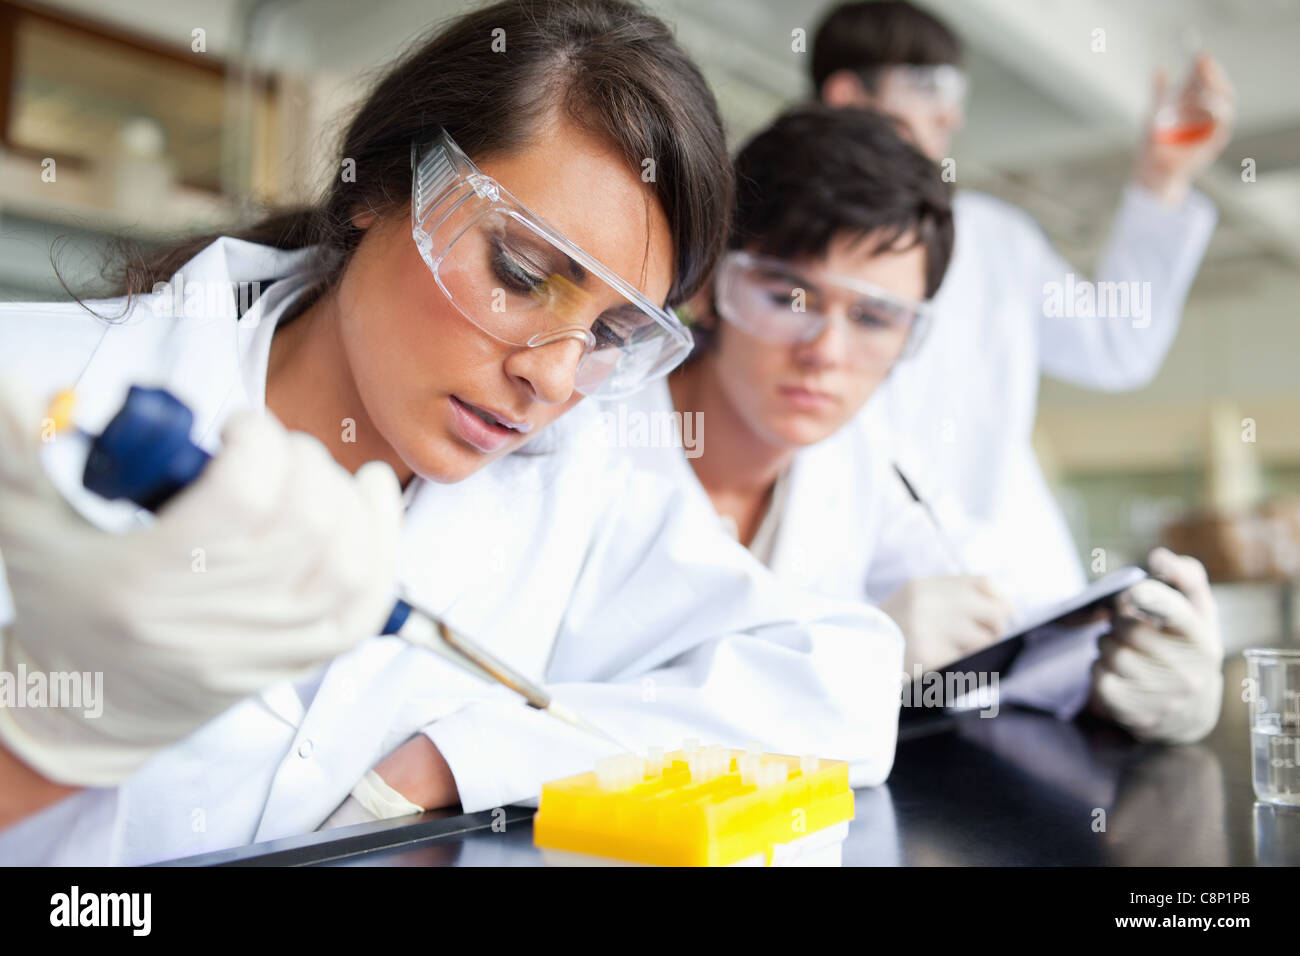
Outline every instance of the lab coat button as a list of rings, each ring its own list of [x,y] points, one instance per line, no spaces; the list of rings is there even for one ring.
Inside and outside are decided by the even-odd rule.
[[[312,755],[313,749],[313,742],[309,739],[304,739],[299,745],[297,752],[300,758],[307,759]]]

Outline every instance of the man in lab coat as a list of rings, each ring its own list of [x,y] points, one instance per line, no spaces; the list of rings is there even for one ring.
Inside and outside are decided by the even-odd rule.
[[[783,114],[741,148],[736,160],[737,201],[727,255],[693,308],[697,347],[685,367],[629,398],[607,403],[607,439],[639,466],[669,479],[707,508],[778,576],[814,591],[876,602],[898,622],[906,641],[905,661],[911,673],[955,662],[1005,633],[1009,613],[989,582],[960,570],[922,508],[910,500],[888,454],[856,420],[871,394],[925,349],[922,299],[941,285],[954,235],[949,196],[934,165],[899,137],[893,123],[876,111],[809,106]],[[1148,557],[1154,580],[1143,580],[1119,598],[1118,613],[1043,653],[1021,655],[1000,686],[999,699],[1072,718],[1085,704],[1145,739],[1176,743],[1199,739],[1216,724],[1222,698],[1222,653],[1213,601],[1200,563],[1159,548]],[[813,147],[791,152],[791,142]]]
[[[1023,212],[988,195],[959,189],[954,200],[956,243],[951,267],[934,302],[935,320],[925,345],[909,363],[901,363],[870,404],[862,422],[880,438],[887,431],[896,461],[940,516],[965,538],[968,565],[993,577],[1007,597],[1023,610],[1079,591],[1085,580],[1068,527],[1045,482],[1031,445],[1039,376],[1044,373],[1083,387],[1114,391],[1141,387],[1155,375],[1177,332],[1181,309],[1215,225],[1215,210],[1204,196],[1190,188],[1191,179],[1219,155],[1229,135],[1232,91],[1215,61],[1201,56],[1195,66],[1190,92],[1210,94],[1218,105],[1214,121],[1197,141],[1176,145],[1160,144],[1152,128],[1145,136],[1132,180],[1126,187],[1092,284],[1057,255],[1035,222]],[[938,163],[948,156],[951,135],[962,124],[963,75],[959,40],[938,20],[905,2],[849,3],[832,11],[816,34],[811,67],[817,94],[827,105],[874,107],[903,121],[917,145]],[[1132,293],[1118,315],[1104,313],[1113,291]]]

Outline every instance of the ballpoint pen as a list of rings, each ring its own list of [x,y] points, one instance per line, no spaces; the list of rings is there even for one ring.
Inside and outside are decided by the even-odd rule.
[[[963,574],[969,573],[957,549],[943,529],[930,505],[919,494],[912,483],[907,477],[897,462],[892,462],[892,467],[909,495],[924,511],[942,546],[947,552],[949,557],[958,573]]]

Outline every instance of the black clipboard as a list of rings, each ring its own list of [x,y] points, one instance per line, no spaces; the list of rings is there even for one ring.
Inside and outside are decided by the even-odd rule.
[[[1070,598],[1037,609],[1013,621],[1010,632],[997,642],[958,660],[913,678],[912,699],[919,700],[923,692],[923,683],[929,674],[970,673],[997,673],[1005,676],[1013,672],[1015,663],[1031,636],[1050,626],[1059,627],[1066,618],[1112,604],[1119,595],[1148,576],[1146,571],[1136,566],[1125,566],[1101,577]],[[901,718],[920,717],[925,708],[902,707]],[[1061,637],[1066,641],[1074,632],[1070,631]],[[1036,649],[1046,646],[1041,642]]]

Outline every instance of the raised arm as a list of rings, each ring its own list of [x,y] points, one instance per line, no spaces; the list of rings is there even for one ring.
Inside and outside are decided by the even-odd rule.
[[[1041,369],[1048,375],[1088,388],[1118,392],[1143,386],[1157,373],[1177,332],[1183,306],[1217,221],[1214,208],[1205,196],[1191,189],[1192,179],[1219,156],[1231,133],[1234,94],[1224,72],[1210,56],[1200,56],[1182,96],[1202,96],[1215,105],[1213,130],[1201,140],[1186,143],[1166,142],[1153,118],[1146,129],[1131,183],[1126,187],[1090,288],[1053,249],[1036,226],[1021,251],[1022,260],[1031,264],[1032,281],[1025,293],[1043,302],[1040,326]],[[1164,79],[1156,78],[1156,101],[1164,92]]]

